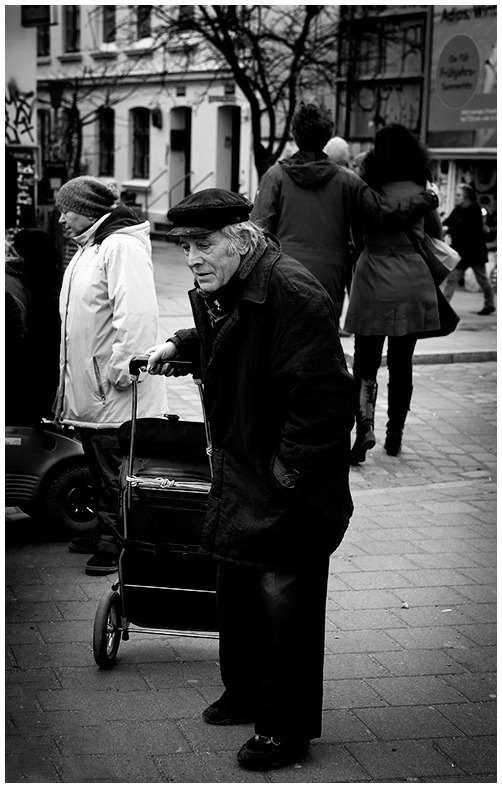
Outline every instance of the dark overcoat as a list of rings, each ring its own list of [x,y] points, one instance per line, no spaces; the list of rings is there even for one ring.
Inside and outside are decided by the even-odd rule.
[[[488,257],[484,234],[482,213],[480,206],[476,203],[467,201],[455,207],[452,212],[443,222],[450,232],[452,240],[452,246],[460,254],[461,258],[458,268],[463,271],[470,267],[482,266],[487,262]]]
[[[375,335],[396,337],[439,329],[439,321],[436,288],[427,264],[412,244],[406,230],[420,240],[424,231],[424,218],[418,218],[404,223],[400,216],[383,224],[375,217],[368,213],[362,223],[364,248],[357,262],[351,286],[350,299],[344,326],[346,331],[360,335],[371,336]],[[410,181],[387,183],[382,189],[384,195],[400,199],[422,195],[422,186]]]
[[[203,297],[195,289],[189,292],[196,328],[178,332],[179,358],[195,359],[200,351],[206,408],[212,435],[213,481],[201,544],[201,553],[219,560],[267,570],[293,568],[334,551],[341,541],[353,509],[348,483],[350,438],[355,408],[354,384],[341,349],[333,303],[316,278],[297,261],[282,254],[278,241],[269,237],[266,250],[246,280],[236,304],[215,337]],[[296,487],[290,490],[280,482],[282,466],[297,473]]]

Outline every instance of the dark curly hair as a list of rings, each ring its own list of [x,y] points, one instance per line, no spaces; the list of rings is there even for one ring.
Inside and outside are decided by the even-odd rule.
[[[377,190],[385,183],[397,181],[410,180],[422,185],[431,178],[429,157],[427,151],[417,138],[405,127],[399,124],[393,124],[381,128],[375,136],[373,151],[369,152],[364,161],[361,176],[373,188]]]
[[[302,102],[298,110],[293,119],[292,126],[292,130],[295,141],[300,150],[317,151],[321,151],[329,140],[333,135],[334,125],[331,113],[327,108]]]

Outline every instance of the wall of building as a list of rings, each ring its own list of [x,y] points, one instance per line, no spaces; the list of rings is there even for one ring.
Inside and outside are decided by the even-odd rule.
[[[150,40],[128,41],[124,31],[124,7],[118,6],[117,41],[112,44],[102,44],[101,13],[98,6],[81,6],[81,52],[71,55],[63,53],[63,11],[58,25],[51,30],[51,51],[49,57],[38,60],[39,96],[49,101],[47,86],[52,80],[65,78],[69,80],[66,96],[87,68],[102,74],[101,80],[94,77],[94,89],[89,91],[91,80],[84,80],[78,87],[78,105],[82,117],[92,118],[96,108],[107,100],[115,113],[115,164],[113,176],[105,179],[115,183],[119,190],[134,194],[143,214],[148,216],[153,226],[165,224],[167,208],[185,195],[185,165],[189,165],[189,186],[191,190],[216,186],[230,188],[232,175],[235,186],[245,195],[254,194],[257,182],[254,165],[248,153],[251,148],[251,128],[247,103],[237,89],[232,96],[225,91],[230,79],[209,69],[205,72],[199,68],[193,73],[182,70],[176,51],[167,54],[168,66],[156,56],[143,58],[135,56],[135,52],[148,51]],[[157,121],[161,117],[161,129],[150,123],[150,167],[147,179],[133,178],[131,110],[139,107],[157,111]],[[84,172],[101,177],[99,170],[99,123],[95,120],[83,128],[83,156]],[[171,148],[171,130],[179,130],[184,122],[184,108],[189,111],[191,119],[191,133],[187,152]],[[228,116],[231,106],[240,108],[241,128],[229,127]],[[237,177],[232,161],[232,150],[241,150]]]
[[[5,11],[5,136],[6,148],[5,171],[5,187],[6,195],[5,224],[8,229],[34,226],[36,222],[37,179],[40,166],[37,145],[37,135],[35,106],[36,102],[36,28],[24,28],[21,24],[21,6],[7,5]]]

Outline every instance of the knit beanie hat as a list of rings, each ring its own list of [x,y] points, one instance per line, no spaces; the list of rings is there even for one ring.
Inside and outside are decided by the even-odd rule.
[[[89,218],[96,219],[111,211],[119,196],[117,189],[113,186],[108,185],[96,178],[89,176],[80,176],[69,181],[62,186],[57,195],[56,205],[62,212],[71,211]]]

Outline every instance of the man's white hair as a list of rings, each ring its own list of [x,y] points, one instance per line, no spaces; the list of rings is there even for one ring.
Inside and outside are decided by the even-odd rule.
[[[349,146],[346,140],[339,136],[335,136],[329,140],[324,149],[324,151],[333,162],[344,166],[348,166],[349,162],[350,151]]]
[[[229,224],[222,228],[222,232],[228,241],[228,250],[233,253],[237,253],[243,255],[250,251],[254,251],[258,243],[259,239],[264,237],[264,233],[256,224],[249,220],[235,224]]]

